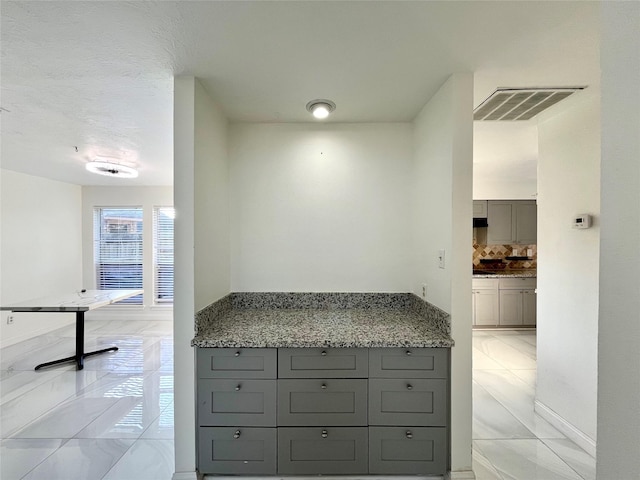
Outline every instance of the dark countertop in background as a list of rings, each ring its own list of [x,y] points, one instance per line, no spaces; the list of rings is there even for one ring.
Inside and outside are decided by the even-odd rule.
[[[486,272],[480,273],[478,271],[474,271],[473,278],[537,278],[537,270],[534,269],[530,270],[488,270],[487,268]]]

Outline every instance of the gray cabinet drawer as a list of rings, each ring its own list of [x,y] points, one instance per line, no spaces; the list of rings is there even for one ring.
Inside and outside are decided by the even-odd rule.
[[[235,425],[256,426],[276,426],[276,380],[257,380],[199,379],[198,384],[198,419],[199,425],[210,426],[231,426]]]
[[[444,348],[372,348],[369,352],[369,377],[380,378],[448,378],[448,349]]]
[[[443,379],[369,379],[369,425],[411,425],[434,426],[447,426],[447,380]]]
[[[276,349],[228,348],[197,348],[197,370],[199,378],[263,378],[276,379],[277,353]]]
[[[322,427],[320,428],[278,428],[278,473],[295,475],[318,474],[328,475],[337,474],[366,474],[368,470],[368,449],[367,445],[368,431],[366,427],[351,428],[347,427]]]
[[[306,380],[278,380],[278,426],[306,426],[367,425],[367,379],[322,379]]]
[[[198,452],[198,470],[203,474],[259,474],[272,475],[276,473],[276,460],[277,428],[244,428],[240,427],[224,428],[200,427],[199,431]]]
[[[369,427],[369,473],[376,474],[444,474],[446,470],[447,454],[447,439],[446,428],[438,427],[433,428],[417,427]]]
[[[280,348],[278,352],[278,378],[366,378],[368,374],[368,349],[346,348]]]

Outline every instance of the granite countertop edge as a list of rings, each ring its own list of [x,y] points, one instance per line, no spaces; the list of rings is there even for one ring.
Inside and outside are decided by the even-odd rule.
[[[450,334],[450,315],[412,294],[315,294],[233,293],[196,313],[196,334],[190,344],[195,347],[210,348],[444,348],[455,346]]]

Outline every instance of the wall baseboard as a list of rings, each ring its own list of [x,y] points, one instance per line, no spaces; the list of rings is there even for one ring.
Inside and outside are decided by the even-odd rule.
[[[194,471],[192,472],[174,472],[172,476],[172,480],[198,480],[199,478],[198,473]]]
[[[537,414],[549,423],[594,458],[596,455],[596,441],[583,432],[547,406],[538,400],[535,400],[534,411]]]
[[[475,474],[471,469],[466,471],[450,471],[445,475],[444,480],[475,480],[476,478]]]

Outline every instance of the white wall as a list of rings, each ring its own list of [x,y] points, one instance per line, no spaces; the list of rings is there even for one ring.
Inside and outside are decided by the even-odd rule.
[[[326,291],[405,292],[410,290],[409,265],[409,220],[410,168],[412,151],[411,124],[237,124],[230,127],[232,231],[232,291]]]
[[[126,309],[128,318],[134,315],[141,318],[170,319],[172,314],[172,307],[165,305],[153,305],[154,272],[153,267],[153,207],[160,207],[173,206],[173,188],[164,186],[158,187],[115,187],[83,186],[82,191],[82,240],[83,262],[83,288],[92,289],[96,288],[96,281],[94,259],[94,232],[93,215],[95,207],[143,207],[143,273],[144,305],[141,309],[139,306],[110,306],[93,311],[87,314],[87,318],[111,316],[116,312]]]
[[[229,225],[229,174],[227,144],[227,121],[220,108],[206,92],[199,82],[196,82],[195,97],[194,194],[195,234],[195,306],[196,312],[230,293],[230,248]]]
[[[471,426],[472,422],[471,383],[471,272],[469,268],[469,247],[472,241],[472,167],[473,131],[472,127],[473,77],[469,74],[456,74],[449,79],[423,109],[414,122],[414,149],[412,214],[413,246],[413,292],[420,295],[422,283],[427,283],[427,300],[450,314],[455,345],[452,349],[451,376],[451,470],[464,479],[471,470]],[[439,268],[437,252],[441,249],[445,249],[445,269]]]
[[[537,167],[538,147],[537,124],[535,120],[514,122],[498,121],[474,121],[473,156],[473,199],[518,199],[529,200],[534,199],[537,191]]]
[[[601,55],[602,73],[602,137],[600,283],[598,358],[598,409],[597,478],[601,480],[638,478],[640,470],[640,456],[637,449],[640,444],[640,292],[638,280],[640,269],[640,256],[637,251],[640,244],[640,88],[640,2],[603,2]]]
[[[537,351],[538,376],[537,381],[537,411],[590,452],[595,455],[596,423],[598,301],[600,229],[600,119],[599,91],[587,90],[565,101],[564,108],[553,115],[543,116],[539,122],[538,198]],[[570,228],[573,216],[582,213],[593,215],[594,227],[582,230]]]
[[[194,316],[197,311],[229,293],[229,248],[227,196],[227,157],[226,150],[227,124],[220,109],[194,77],[180,76],[174,79],[174,205],[176,209],[175,231],[174,354],[174,437],[175,467],[174,480],[196,480],[195,463],[196,458],[195,429],[195,350],[189,344],[194,335]]]
[[[3,305],[51,295],[64,294],[82,289],[81,197],[81,190],[78,186],[6,170],[0,170],[0,193],[1,197],[0,230],[0,300]],[[0,335],[3,347],[55,329],[74,321],[74,314],[37,314],[15,313],[13,324],[7,325],[6,319],[11,313],[3,311],[0,320]]]

